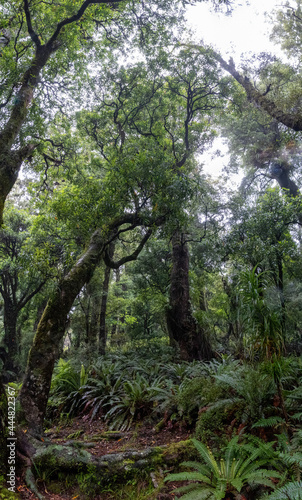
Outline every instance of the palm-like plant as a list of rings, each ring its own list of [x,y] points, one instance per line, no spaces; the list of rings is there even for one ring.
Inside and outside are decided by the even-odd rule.
[[[267,288],[273,284],[268,272],[257,273],[258,266],[256,265],[252,271],[243,271],[239,281],[241,305],[240,311],[242,320],[247,333],[246,337],[246,341],[250,347],[250,354],[252,358],[257,352],[261,358],[269,359],[273,356],[279,356],[284,348],[284,342],[282,330],[282,323],[280,315],[276,312],[272,310],[265,299],[265,295]]]
[[[217,461],[210,449],[195,439],[191,439],[201,457],[202,463],[193,461],[183,462],[182,466],[193,468],[195,472],[184,472],[168,475],[164,481],[195,481],[187,485],[181,487],[173,492],[182,494],[182,500],[223,500],[227,494],[234,493],[240,493],[245,485],[255,485],[253,484],[268,486],[274,489],[274,484],[270,478],[281,478],[280,472],[269,470],[262,467],[268,464],[268,456],[261,459],[262,449],[243,446],[238,444],[238,438],[236,437],[229,442],[225,450],[225,457]]]
[[[103,409],[121,393],[121,389],[123,382],[122,376],[120,376],[115,380],[111,380],[110,374],[100,379],[98,378],[89,378],[87,384],[83,388],[84,392],[83,396],[84,412],[89,411],[91,419],[92,420],[101,413]]]

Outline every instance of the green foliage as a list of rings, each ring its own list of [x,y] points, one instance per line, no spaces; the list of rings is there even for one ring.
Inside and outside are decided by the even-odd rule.
[[[156,379],[150,386],[146,379],[138,373],[134,379],[135,380],[128,380],[123,383],[120,393],[112,397],[108,403],[110,408],[105,415],[105,419],[109,424],[109,429],[127,430],[134,421],[140,420],[149,415],[153,405],[152,402],[152,393],[156,387],[158,387],[159,382]]]
[[[271,377],[260,369],[247,365],[241,366],[237,364],[236,368],[231,371],[214,375],[214,379],[211,383],[210,390],[211,398],[206,400],[207,405],[204,412],[200,416],[197,423],[196,430],[197,435],[201,440],[207,439],[219,429],[225,429],[226,426],[231,425],[232,420],[238,424],[248,427],[261,419],[265,419],[273,416],[280,417],[280,410],[273,405],[276,386]]]
[[[18,494],[8,490],[6,487],[6,477],[2,475],[0,475],[0,499],[3,500],[17,500],[20,498]]]
[[[267,499],[272,500],[301,500],[302,498],[302,482],[300,481],[292,481],[294,482],[290,482],[283,486],[278,488],[272,493],[263,497],[263,500]]]
[[[210,409],[206,407],[200,414],[197,421],[195,431],[195,436],[200,440],[205,443],[214,438],[214,436],[222,432],[225,432],[230,421],[230,412],[222,408],[218,408]]]
[[[59,408],[59,413],[67,413],[71,416],[77,414],[83,405],[82,398],[83,394],[83,390],[88,378],[88,373],[83,366],[78,370],[71,366],[70,362],[60,359],[56,366],[52,380],[51,391],[49,402],[50,407]]]
[[[226,447],[224,453],[224,457],[217,461],[211,450],[199,441],[192,439],[193,443],[201,457],[201,462],[183,462],[182,466],[195,469],[195,472],[185,472],[168,475],[164,481],[194,481],[194,483],[181,487],[174,491],[177,493],[184,493],[181,498],[194,500],[200,498],[222,500],[227,493],[240,493],[245,485],[251,485],[258,484],[268,486],[274,489],[274,484],[272,478],[280,478],[280,474],[276,471],[268,470],[262,466],[269,466],[268,458],[261,458],[262,450],[258,448],[246,447],[242,445],[238,444],[238,437],[231,440]]]
[[[239,282],[241,302],[241,313],[243,322],[249,334],[245,337],[246,349],[249,344],[250,354],[252,359],[258,353],[260,357],[270,359],[274,355],[280,355],[284,346],[280,314],[272,310],[267,303],[264,297],[266,288],[268,287],[268,273],[262,272],[258,273],[258,266],[256,266],[250,271],[246,271],[242,272]]]

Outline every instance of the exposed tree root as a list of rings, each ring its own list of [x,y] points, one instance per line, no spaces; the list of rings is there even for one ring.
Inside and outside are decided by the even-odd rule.
[[[24,479],[29,489],[36,495],[39,500],[43,500],[43,496],[38,490],[36,483],[35,476],[47,471],[47,477],[55,478],[59,475],[65,474],[76,478],[77,474],[91,474],[92,470],[98,485],[107,484],[117,478],[120,484],[132,477],[138,477],[155,470],[173,466],[185,459],[192,457],[193,448],[190,441],[184,441],[167,445],[146,448],[142,450],[131,449],[123,452],[113,453],[97,457],[88,452],[85,448],[90,448],[96,444],[77,441],[70,441],[65,444],[54,444],[49,441],[40,441],[30,436],[23,440],[23,452],[30,456],[30,461],[23,456],[23,465],[25,469]]]

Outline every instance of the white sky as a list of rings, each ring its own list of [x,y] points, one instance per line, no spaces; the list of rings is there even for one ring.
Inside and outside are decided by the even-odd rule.
[[[196,33],[197,39],[204,39],[205,42],[215,46],[225,57],[228,53],[233,56],[235,60],[239,57],[241,53],[271,51],[279,50],[269,41],[270,23],[265,21],[265,12],[271,13],[275,9],[281,8],[282,0],[250,0],[248,6],[245,1],[234,0],[234,9],[230,15],[226,15],[222,13],[211,11],[209,2],[202,3],[187,8],[189,24],[195,29]]]
[[[197,41],[203,40],[206,44],[210,44],[220,51],[223,56],[228,59],[231,55],[237,64],[239,64],[241,56],[263,52],[273,52],[279,54],[280,49],[269,40],[269,36],[271,29],[271,22],[267,19],[266,14],[280,8],[283,2],[282,0],[251,0],[247,2],[244,0],[235,0],[232,13],[228,15],[211,10],[209,2],[201,3],[197,5],[188,7],[187,12],[187,16],[189,24],[194,30]],[[226,155],[218,158],[213,157],[211,151],[200,158],[204,165],[203,171],[214,177],[219,176],[223,167],[228,163],[227,147],[219,139],[214,142],[213,150],[220,149]],[[234,189],[241,181],[242,175],[232,177],[231,181]]]

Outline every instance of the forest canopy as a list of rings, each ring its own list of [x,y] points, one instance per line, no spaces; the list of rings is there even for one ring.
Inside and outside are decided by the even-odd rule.
[[[18,475],[38,498],[44,498],[38,484],[43,468],[49,468],[47,446],[66,471],[73,467],[67,456],[75,454],[78,468],[103,467],[93,456],[58,450],[53,442],[44,444],[46,427],[54,427],[63,417],[99,420],[111,431],[130,432],[138,422],[152,424],[156,430],[187,428],[202,459],[213,467],[214,475],[200,464],[184,463],[199,472],[171,474],[166,481],[198,480],[179,489],[184,498],[242,499],[281,498],[299,499],[301,456],[300,398],[301,394],[302,269],[301,250],[301,58],[302,8],[300,0],[279,4],[271,18],[271,39],[279,46],[280,56],[265,53],[235,62],[204,41],[197,42],[187,25],[186,8],[195,2],[175,0],[126,0],[2,1],[0,8],[0,342],[1,382],[0,386],[1,470],[6,474],[10,390],[17,399],[14,433],[17,439]],[[227,164],[219,179],[209,176],[212,149],[223,142],[228,148]],[[215,453],[220,464],[237,461],[241,476],[227,477],[217,473]],[[213,1],[208,6],[223,15],[231,15],[237,2]],[[163,494],[171,494],[162,476]],[[241,185],[236,189],[234,174],[240,175]],[[185,455],[170,469],[174,473]]]

